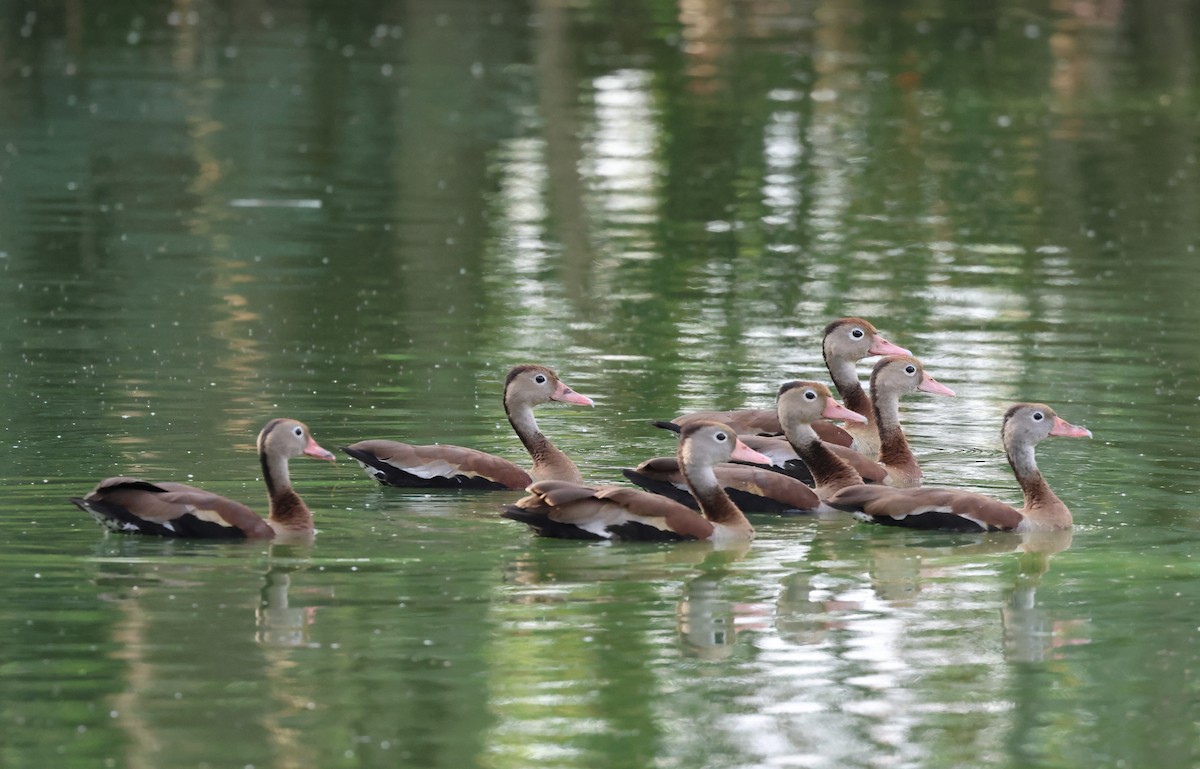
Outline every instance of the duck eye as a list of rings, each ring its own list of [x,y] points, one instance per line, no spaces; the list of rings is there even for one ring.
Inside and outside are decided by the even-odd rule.
[[[807,400],[811,401],[816,399],[817,395],[814,391],[810,390],[806,390],[804,396]]]
[[[303,437],[304,432],[302,427],[298,426],[293,428],[293,433],[298,437]]]
[[[905,367],[905,371],[907,374],[912,375],[916,373],[916,367],[910,364]]]
[[[547,377],[543,374],[537,374],[535,377],[535,382],[539,384],[543,384],[547,382]]]
[[[850,335],[855,339],[860,339],[865,336],[865,332],[860,328],[856,328],[851,329]]]
[[[1044,415],[1041,411],[1037,411],[1032,414],[1033,421],[1040,421],[1044,419]]]
[[[724,442],[728,439],[726,433],[722,432],[717,432],[714,437],[716,441],[720,442]]]

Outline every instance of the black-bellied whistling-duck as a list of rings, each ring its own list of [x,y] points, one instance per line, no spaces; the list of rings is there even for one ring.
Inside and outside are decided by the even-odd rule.
[[[855,513],[861,519],[882,524],[914,528],[972,532],[1004,530],[1017,531],[1057,531],[1070,529],[1073,522],[1069,509],[1051,489],[1037,467],[1035,453],[1036,444],[1050,436],[1091,437],[1090,430],[1063,421],[1049,406],[1036,403],[1021,403],[1010,407],[1005,415],[1001,432],[1009,463],[1023,492],[1024,506],[1020,510],[981,494],[938,488],[899,489],[876,486],[850,486],[833,495],[826,501],[833,507]]]
[[[754,513],[802,513],[815,511],[820,502],[811,488],[795,477],[756,465],[722,463],[713,468],[718,483],[741,510]],[[657,457],[643,462],[633,469],[626,468],[622,471],[626,478],[647,491],[664,496],[694,509],[699,509],[699,503],[690,491],[686,477],[676,457]]]
[[[592,406],[594,401],[570,389],[550,368],[525,363],[512,368],[506,378],[504,388],[504,408],[510,423],[532,458],[533,464],[529,472],[507,460],[478,450],[448,444],[417,445],[387,440],[365,440],[340,449],[357,461],[369,475],[385,486],[449,488],[484,490],[521,490],[534,481],[558,480],[582,483],[583,479],[576,465],[539,430],[533,412],[534,407],[553,401],[572,404]]]
[[[738,436],[751,448],[767,456],[772,462],[770,469],[792,476],[811,486],[816,485],[812,472],[786,436],[786,431],[784,436]],[[873,460],[868,458],[850,447],[827,441],[821,441],[825,448],[849,464],[869,483],[883,482],[887,474],[887,470]],[[847,425],[857,425],[861,424],[857,419],[845,418]],[[815,422],[809,425],[811,432],[816,435],[816,429],[821,423]]]
[[[877,455],[878,444],[870,398],[864,393],[858,379],[855,364],[862,358],[877,355],[911,354],[907,350],[892,343],[883,337],[869,321],[855,317],[837,319],[826,326],[823,334],[822,351],[827,368],[847,407],[867,418],[864,425],[848,424],[844,429],[828,422],[815,422],[815,428],[822,439],[839,445],[850,446],[870,457]],[[739,409],[741,410],[697,412],[680,416],[673,421],[680,425],[697,420],[712,420],[728,424],[742,434],[756,434],[777,435],[783,432],[776,409]]]
[[[728,426],[711,421],[686,425],[681,432],[677,458],[690,488],[698,501],[701,513],[665,497],[638,490],[612,486],[595,488],[559,481],[542,481],[529,486],[530,495],[505,508],[501,515],[527,524],[542,536],[591,540],[640,540],[657,541],[708,540],[716,543],[746,541],[754,537],[754,528],[724,491],[714,472],[714,465],[732,460],[767,462],[766,458],[745,446]]]
[[[753,450],[765,455],[771,462],[766,467],[775,472],[785,474],[797,479],[806,484],[812,480],[807,468],[783,436],[773,436],[749,434],[738,435],[740,440]],[[679,424],[668,421],[652,421],[654,426],[679,434],[682,428]],[[654,463],[659,469],[674,468],[674,456],[648,460],[648,463]],[[677,497],[681,502],[690,497],[681,476],[676,479],[681,496]],[[839,451],[853,452],[848,447],[838,446]]]
[[[771,470],[751,465],[721,463],[714,469],[718,482],[743,512],[776,513],[816,512],[820,507],[819,495],[797,478],[798,473],[789,465],[798,464],[806,470],[804,477],[812,479],[801,459],[785,439],[741,435],[742,442],[772,460],[772,467],[779,467],[781,459],[788,466],[785,471]],[[649,491],[666,496],[691,507],[696,507],[696,502],[690,493],[677,459],[673,457],[660,457],[643,462],[636,469],[623,469],[623,474],[631,481]],[[866,418],[843,407],[831,398],[809,415],[808,431],[815,436],[811,423],[823,418],[863,422]],[[826,451],[840,450],[856,457],[861,456],[845,447],[822,443]],[[887,472],[875,464],[877,472],[872,479],[881,479]],[[781,455],[778,444],[782,444],[790,458]],[[863,483],[862,476],[854,472],[855,483]],[[771,454],[762,451],[760,446],[768,444]],[[863,464],[875,465],[864,459]]]
[[[157,483],[129,477],[115,477],[102,480],[86,497],[69,500],[115,532],[189,538],[240,538],[311,537],[314,531],[312,514],[290,484],[288,460],[303,455],[334,462],[334,455],[317,444],[303,423],[288,419],[273,419],[264,426],[257,439],[257,446],[269,500],[269,517],[265,520],[242,503],[184,484],[172,482]]]
[[[841,412],[846,409],[836,403],[829,388],[818,382],[799,380],[782,384],[777,399],[777,406],[786,438],[794,451],[809,469],[817,497],[823,499],[843,487],[861,484],[866,480],[875,484],[887,478],[887,469],[854,451],[831,445],[821,440],[813,429],[813,424],[820,418],[844,418]],[[861,422],[847,420],[848,424]]]
[[[871,323],[862,318],[848,317],[833,321],[826,328],[823,335],[823,355],[828,372],[846,407],[866,417],[866,424],[848,423],[844,428],[853,438],[852,448],[872,459],[878,455],[880,444],[871,397],[862,388],[855,365],[858,360],[873,355],[912,355],[910,351],[894,344],[881,337]],[[868,342],[867,352],[861,352]]]
[[[879,463],[889,471],[884,484],[900,488],[920,486],[922,472],[911,450],[899,421],[899,400],[902,395],[918,391],[929,393],[954,396],[953,390],[939,383],[926,373],[920,361],[913,357],[896,355],[881,358],[876,364],[870,377],[873,405],[880,442]]]

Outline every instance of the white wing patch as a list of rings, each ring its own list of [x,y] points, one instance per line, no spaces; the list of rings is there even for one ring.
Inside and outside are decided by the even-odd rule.
[[[583,530],[605,539],[612,539],[612,534],[607,529],[608,522],[593,519],[575,524]]]
[[[465,472],[453,465],[443,460],[435,460],[422,465],[418,465],[402,468],[404,471],[421,478],[426,479],[437,477],[451,478],[457,475],[472,476],[474,473]]]
[[[379,478],[386,477],[384,473],[359,460],[355,459],[358,464],[372,480],[378,480]]]
[[[918,517],[929,513],[942,513],[955,516],[976,525],[983,531],[989,531],[992,527],[981,519],[966,513],[954,511],[952,507],[947,505],[931,506],[902,513],[886,513],[882,512],[874,515],[861,511],[852,511],[851,515],[857,520],[865,522],[877,522],[880,517],[898,521],[902,521],[910,516]]]
[[[663,531],[668,531],[665,518],[657,516],[646,516],[630,513],[621,520],[611,522],[611,525],[618,525],[628,522],[633,522]]]
[[[771,460],[773,466],[781,466],[786,463],[787,459],[788,459],[783,452],[773,449],[769,449],[761,452]]]
[[[953,510],[950,506],[931,506],[903,513],[881,514],[896,520],[903,520],[910,515],[915,516],[919,516],[923,514],[936,512],[940,513],[955,514]]]
[[[188,506],[188,512],[196,518],[205,521],[217,524],[226,527],[233,526],[217,512],[213,510],[197,508],[193,506]],[[165,522],[163,525],[168,526]]]
[[[435,461],[422,465],[403,466],[386,460],[381,460],[401,471],[426,480],[434,477],[451,478],[457,476],[475,476],[475,473],[463,471],[444,461]],[[387,479],[387,473],[368,464],[356,459],[357,463],[372,480],[382,481]]]
[[[94,509],[89,505],[85,505],[85,509],[98,524],[111,531],[118,533],[140,533],[141,529],[137,524],[112,518],[102,514]]]

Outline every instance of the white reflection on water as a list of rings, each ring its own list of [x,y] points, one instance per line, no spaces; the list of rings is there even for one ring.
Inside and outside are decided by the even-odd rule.
[[[660,164],[656,154],[660,142],[657,107],[649,90],[651,79],[649,71],[619,68],[594,80],[594,128],[584,169],[599,218],[603,218],[606,237],[624,238],[637,236],[657,221],[659,192]]]
[[[529,278],[544,270],[547,256],[544,228],[547,211],[544,196],[547,180],[547,174],[543,158],[545,149],[543,141],[533,138],[516,138],[507,143],[503,157],[505,170],[500,197],[504,207],[504,215],[501,220],[510,227],[506,234],[514,272],[526,278],[522,290],[532,289]]]
[[[607,745],[589,738],[605,735],[621,743],[655,745],[686,765],[722,766],[721,756],[737,757],[730,765],[849,766],[922,762],[946,745],[924,738],[951,714],[962,730],[962,749],[986,749],[1012,728],[1007,661],[1035,661],[1053,657],[1056,647],[1087,642],[1079,623],[1037,606],[1036,590],[1053,554],[1070,544],[1070,537],[1040,544],[1012,536],[924,537],[874,529],[864,535],[866,552],[853,550],[844,530],[860,531],[843,520],[764,523],[763,542],[738,553],[714,552],[700,547],[662,550],[628,547],[533,547],[506,569],[506,583],[490,607],[492,625],[490,707],[495,717],[486,752],[500,764],[513,765],[551,755],[568,765],[591,766]],[[679,630],[674,640],[662,632],[670,607]],[[1009,555],[1025,549],[1017,575],[1008,577]],[[997,598],[1008,594],[1001,617]]]
[[[567,335],[555,319],[569,316],[568,307],[554,288],[544,279],[554,262],[554,255],[547,241],[546,223],[548,212],[546,201],[548,175],[545,159],[545,142],[536,138],[518,138],[508,142],[502,155],[503,169],[498,204],[504,212],[498,219],[500,246],[489,258],[503,263],[494,272],[504,277],[506,310],[510,321],[497,327],[498,342],[505,349],[540,349],[559,350],[568,347]]]
[[[1048,545],[1006,536],[930,540],[927,546],[880,536],[868,575],[853,571],[853,562],[811,562],[783,580],[772,626],[756,620],[739,639],[727,632],[736,616],[729,581],[703,580],[703,602],[690,595],[688,625],[713,632],[706,660],[722,660],[721,669],[707,669],[701,689],[736,693],[697,714],[687,695],[694,685],[680,680],[663,688],[680,692],[663,700],[664,720],[687,719],[700,725],[701,737],[688,733],[698,745],[674,744],[674,755],[736,753],[742,765],[873,765],[884,759],[900,764],[928,759],[932,744],[921,735],[938,726],[940,715],[951,714],[962,724],[963,749],[987,746],[1011,728],[1009,683],[1004,661],[1039,661],[1052,657],[1057,647],[1088,642],[1079,623],[1036,607],[1035,591],[1053,553],[1069,545],[1069,536]],[[1005,646],[996,643],[996,556],[1023,548],[1027,551],[1003,613]],[[738,643],[755,648],[752,656],[735,648]],[[691,632],[683,640],[688,649],[698,635]],[[773,564],[757,563],[755,571],[770,571]]]
[[[308,645],[310,628],[316,620],[316,608],[310,605],[293,606],[291,600],[292,572],[301,567],[273,565],[265,573],[259,603],[255,610],[256,624],[256,641],[265,647],[298,648]],[[326,596],[332,596],[332,589],[326,589]]]
[[[767,223],[784,223],[792,221],[797,214],[800,197],[796,174],[796,166],[802,155],[802,147],[799,140],[800,124],[799,115],[794,111],[778,110],[772,113],[764,129],[764,142],[763,153],[766,169],[762,191],[763,202],[772,220]]]

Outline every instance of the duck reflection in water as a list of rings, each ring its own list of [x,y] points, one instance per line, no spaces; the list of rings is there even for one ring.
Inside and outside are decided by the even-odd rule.
[[[948,565],[946,557],[966,557],[1010,553],[1020,546],[1017,538],[1005,535],[993,536],[974,534],[948,536],[944,534],[929,536],[918,536],[905,537],[898,542],[895,537],[880,537],[869,552],[869,574],[872,587],[877,597],[899,606],[912,606],[917,599],[925,582],[935,582],[953,577],[965,565],[959,561]]]
[[[1018,570],[1013,586],[1006,591],[1001,614],[1005,655],[1010,661],[1033,662],[1057,658],[1063,647],[1089,643],[1086,620],[1055,618],[1047,608],[1039,605],[1036,595],[1053,556],[1071,547],[1071,531],[977,535],[949,541],[943,536],[924,538],[897,546],[895,538],[888,538],[888,545],[872,547],[869,557],[869,587],[854,568],[842,572],[829,568],[796,572],[784,578],[774,614],[775,628],[780,637],[800,646],[823,643],[833,631],[845,630],[853,621],[852,617],[880,599],[892,607],[913,606],[920,600],[924,582],[941,583],[959,580],[964,566],[975,567],[977,562],[947,561],[948,557],[1017,553]],[[809,556],[810,561],[821,561],[820,553]]]
[[[289,597],[292,573],[306,569],[306,564],[272,564],[265,574],[259,602],[255,610],[256,630],[254,639],[262,646],[282,648],[300,648],[308,645],[310,628],[316,623],[317,606],[307,606],[293,607]],[[321,591],[332,597],[332,587]]]
[[[715,547],[709,542],[687,542],[667,547],[642,548],[616,547],[563,547],[551,540],[539,540],[539,545],[525,552],[504,567],[505,598],[508,604],[528,606],[569,601],[602,604],[615,600],[607,584],[649,586],[666,581],[685,580],[675,611],[679,639],[687,654],[702,658],[723,659],[730,654],[739,632],[769,628],[772,606],[762,603],[734,601],[730,596],[729,566],[750,553],[750,542]],[[660,597],[651,587],[644,588],[647,606]],[[623,590],[622,601],[632,600],[632,595]]]
[[[112,722],[121,735],[122,766],[156,767],[182,763],[181,752],[194,766],[209,746],[163,739],[174,733],[187,713],[201,718],[212,709],[205,695],[216,697],[239,740],[258,740],[279,758],[276,766],[310,766],[302,752],[309,745],[295,726],[297,715],[312,698],[305,683],[295,680],[292,648],[308,644],[317,609],[294,608],[289,598],[297,596],[290,577],[308,567],[307,545],[269,545],[264,574],[262,542],[222,543],[218,557],[205,547],[177,539],[103,537],[88,563],[99,600],[111,605],[105,648],[118,665],[111,691],[103,698],[104,708],[120,716]],[[310,597],[327,591],[319,585],[315,588],[304,587],[301,594],[311,603],[328,604]],[[230,662],[254,660],[257,673],[248,675],[244,665]],[[250,681],[262,699],[245,694]]]
[[[845,630],[849,623],[845,618],[848,613],[862,611],[865,601],[857,600],[848,593],[835,595],[829,586],[814,585],[813,572],[797,572],[786,577],[775,608],[774,625],[779,637],[795,645],[811,645],[823,643],[832,631]]]
[[[559,540],[539,539],[535,545],[507,563],[503,570],[503,583],[529,591],[516,590],[508,597],[515,602],[543,602],[552,596],[565,595],[575,584],[592,591],[596,585],[608,583],[626,584],[632,581],[642,584],[650,584],[664,579],[679,578],[680,570],[703,564],[710,555],[730,552],[743,554],[749,550],[749,542],[717,549],[708,541],[684,542],[667,546],[629,547],[612,547],[608,542],[585,547],[565,546]]]
[[[1037,592],[1043,577],[1049,570],[1051,556],[1070,548],[1072,537],[1070,530],[1053,532],[1033,532],[1023,536],[1018,574],[1013,587],[1008,593],[1001,611],[1006,659],[1017,662],[1039,662],[1060,657],[1062,647],[1089,644],[1087,620],[1081,619],[1054,619],[1050,609],[1038,605]]]
[[[719,660],[727,658],[731,655],[739,634],[748,631],[765,631],[771,627],[772,606],[764,602],[737,602],[730,597],[731,588],[726,579],[729,573],[728,565],[744,557],[749,550],[748,546],[734,550],[726,549],[715,551],[699,565],[704,572],[685,584],[682,597],[676,608],[677,625],[680,639],[686,653],[702,659]]]

